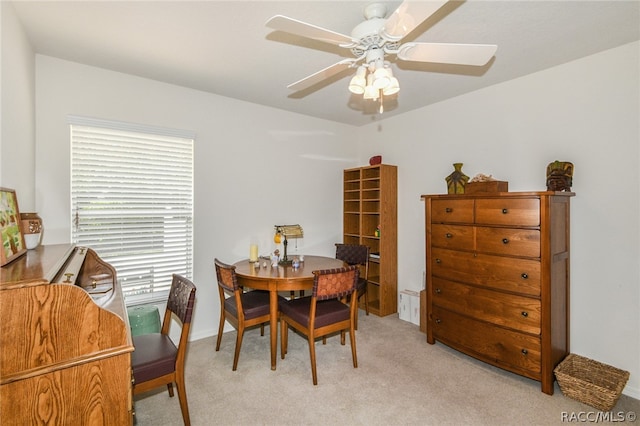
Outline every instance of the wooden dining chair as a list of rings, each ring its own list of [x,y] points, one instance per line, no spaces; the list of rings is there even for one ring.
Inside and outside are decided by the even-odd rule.
[[[356,265],[360,266],[360,273],[357,288],[357,294],[356,303],[360,298],[364,296],[365,314],[369,315],[368,281],[369,267],[369,259],[370,251],[369,247],[365,245],[336,243],[336,259],[342,260],[349,265]],[[358,327],[358,312],[356,309],[355,325],[356,331]]]
[[[163,385],[167,386],[170,398],[174,396],[173,383],[176,384],[184,425],[190,425],[190,421],[184,376],[185,358],[196,290],[195,285],[187,278],[174,274],[160,333],[145,334],[133,336],[134,351],[131,358],[134,380],[133,391],[134,395],[145,392]],[[182,327],[177,347],[169,336],[169,330],[174,317]]]
[[[238,284],[235,267],[224,263],[217,259],[214,259],[220,299],[220,319],[216,347],[216,351],[219,351],[223,333],[225,321],[229,322],[237,331],[235,350],[232,370],[236,371],[244,333],[247,328],[260,325],[261,331],[261,336],[264,336],[264,325],[270,321],[270,315],[269,292],[261,290],[245,291]],[[279,299],[286,300],[279,295]]]
[[[345,332],[349,331],[353,365],[357,369],[357,360],[354,319],[357,308],[357,294],[356,290],[359,274],[358,267],[354,265],[336,269],[313,271],[314,281],[311,296],[288,300],[284,299],[279,302],[281,327],[281,358],[284,359],[287,352],[288,340],[288,330],[290,326],[308,338],[312,372],[313,384],[317,385],[315,339],[337,332],[341,333],[341,344],[345,345]],[[341,301],[348,298],[348,305]]]

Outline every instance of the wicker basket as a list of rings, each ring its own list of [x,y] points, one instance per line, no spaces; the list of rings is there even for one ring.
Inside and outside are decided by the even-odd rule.
[[[615,405],[629,378],[629,372],[574,354],[570,354],[555,368],[554,372],[562,393],[566,396],[591,406],[602,411],[610,411]]]

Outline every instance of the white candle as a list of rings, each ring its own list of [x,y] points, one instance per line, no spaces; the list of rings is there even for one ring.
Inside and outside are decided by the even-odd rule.
[[[257,244],[251,244],[250,247],[250,252],[249,261],[252,262],[256,262],[258,259],[258,248]]]

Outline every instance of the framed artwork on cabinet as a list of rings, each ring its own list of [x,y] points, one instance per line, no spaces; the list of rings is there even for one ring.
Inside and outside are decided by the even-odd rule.
[[[2,249],[0,255],[0,266],[4,266],[27,251],[23,234],[21,228],[21,222],[17,198],[15,190],[0,187],[0,227],[2,243]]]

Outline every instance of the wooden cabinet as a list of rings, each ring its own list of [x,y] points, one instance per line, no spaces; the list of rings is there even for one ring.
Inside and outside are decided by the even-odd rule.
[[[510,192],[476,195],[422,195],[425,203],[426,235],[427,306],[426,313],[427,342],[433,344],[438,341],[486,362],[521,375],[540,381],[542,392],[553,394],[553,369],[569,352],[569,235],[570,199],[572,192]]]
[[[369,277],[368,292],[370,312],[380,316],[397,313],[397,166],[380,164],[372,166],[344,170],[343,204],[343,242],[347,244],[364,244],[370,248]]]
[[[100,259],[92,250],[71,245],[39,246],[2,268],[0,283],[0,408],[3,424],[127,425],[132,423],[132,393],[131,354],[133,347],[125,308],[114,268]]]

